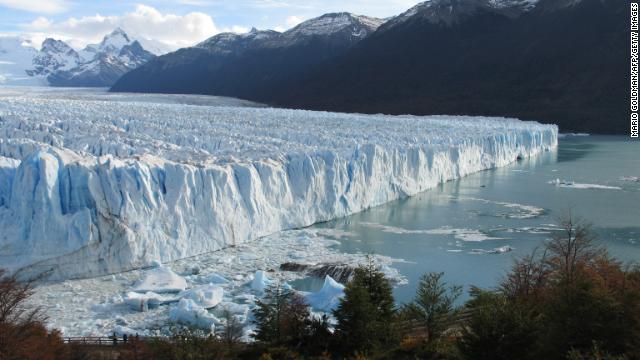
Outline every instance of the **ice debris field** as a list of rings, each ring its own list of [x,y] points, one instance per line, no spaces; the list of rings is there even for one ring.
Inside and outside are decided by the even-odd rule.
[[[315,273],[325,278],[322,288],[315,292],[300,291],[316,316],[331,312],[344,294],[344,286],[328,275],[331,269],[342,269],[346,263],[351,267],[367,261],[365,254],[348,254],[337,251],[335,246],[342,237],[353,235],[332,229],[303,229],[285,231],[234,247],[226,248],[220,251],[164,264],[154,263],[148,268],[94,278],[45,283],[38,286],[34,295],[29,300],[31,305],[41,307],[49,317],[48,325],[63,332],[67,336],[106,336],[114,332],[120,335],[161,336],[170,335],[176,326],[186,326],[208,332],[214,332],[225,328],[230,319],[243,328],[243,341],[250,341],[254,328],[252,321],[257,299],[263,296],[267,286],[278,283],[287,288],[292,281],[309,278],[309,271],[326,270],[327,274]],[[406,284],[406,279],[391,265],[400,260],[374,254],[372,261],[382,269],[395,286]],[[283,271],[282,264],[294,264],[298,267],[298,271]],[[334,277],[341,274],[333,271]]]
[[[21,94],[0,96],[0,229],[0,264],[22,277],[45,276],[50,279],[89,277],[135,269],[157,262],[167,262],[242,244],[282,230],[298,228],[344,216],[434,187],[440,183],[486,169],[499,167],[557,146],[557,126],[509,119],[441,116],[427,117],[346,114],[265,108],[186,105],[137,100],[133,94],[130,101],[120,101]]]

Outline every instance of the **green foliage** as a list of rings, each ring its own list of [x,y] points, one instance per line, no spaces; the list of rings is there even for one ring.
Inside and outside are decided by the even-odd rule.
[[[296,349],[296,354],[301,353],[305,355],[318,355],[330,349],[332,334],[329,330],[328,318],[324,316],[320,318],[312,317],[308,306],[302,297],[293,290],[286,289],[279,285],[275,285],[268,288],[263,299],[256,302],[258,307],[254,311],[256,330],[255,339],[268,345],[276,346],[270,349],[276,349],[291,347]],[[278,350],[278,355],[270,351],[265,354],[279,358],[288,358]]]
[[[220,339],[202,331],[185,328],[176,328],[172,336],[168,338],[157,338],[146,341],[141,350],[139,355],[135,357],[129,356],[124,358],[170,360],[214,360],[231,359],[236,358],[233,351]]]
[[[308,329],[310,322],[310,313],[307,305],[302,297],[293,291],[285,288],[278,284],[267,288],[263,299],[257,301],[257,307],[254,312],[256,328],[255,339],[259,341],[274,344],[296,343],[302,341],[309,333]]]
[[[391,286],[387,278],[370,260],[367,265],[356,268],[352,281],[345,287],[345,294],[334,314],[338,322],[336,326],[336,333],[342,349],[348,353],[353,353],[357,352],[364,353],[370,352],[374,353],[387,346],[394,344],[397,340],[398,335],[394,325],[396,312]]]
[[[395,308],[391,285],[382,272],[371,262],[355,270],[353,280],[345,287],[345,295],[333,315],[337,321],[334,332],[330,331],[329,318],[312,318],[308,306],[296,292],[277,285],[268,288],[254,311],[257,342],[249,344],[238,342],[243,329],[231,313],[224,314],[225,326],[219,326],[215,337],[200,331],[181,328],[168,338],[135,341],[122,348],[112,349],[123,359],[287,359],[431,359],[435,360],[496,359],[640,360],[640,268],[625,268],[595,244],[588,226],[570,219],[562,223],[564,232],[550,241],[543,250],[518,260],[496,290],[490,291],[473,287],[470,292],[471,297],[462,308],[456,308],[455,303],[461,293],[461,287],[446,285],[442,273],[429,273],[422,277],[414,300],[398,313]],[[48,333],[34,312],[25,312],[20,305],[31,294],[29,284],[20,284],[10,278],[0,278],[0,358],[48,359],[67,358],[100,358],[99,350],[66,348],[56,332]]]
[[[442,279],[444,273],[429,273],[422,276],[417,291],[415,299],[404,308],[405,317],[419,321],[425,328],[427,333],[426,338],[427,342],[432,342],[439,339],[446,330],[451,327],[458,312],[455,306],[455,301],[459,298],[462,293],[462,288],[458,286],[447,287],[447,285]]]
[[[464,328],[459,342],[461,351],[470,359],[565,359],[569,354],[573,358],[605,359],[619,357],[640,358],[640,272],[636,269],[624,269],[620,263],[611,259],[603,249],[596,244],[589,225],[569,218],[561,222],[563,232],[546,244],[543,254],[539,257],[534,254],[517,261],[497,292],[490,292],[474,289],[467,306],[473,310],[473,315]]]
[[[485,291],[474,287],[471,292],[472,298],[467,304],[473,312],[473,316],[463,328],[459,343],[460,351],[469,359],[497,360],[506,359],[536,359],[532,352],[540,329],[536,317],[525,308],[508,300],[504,294]]]

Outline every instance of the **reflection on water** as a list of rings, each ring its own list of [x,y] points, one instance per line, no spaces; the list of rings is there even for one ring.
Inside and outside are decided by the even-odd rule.
[[[563,142],[567,145],[563,145],[557,152],[558,153],[557,160],[559,162],[573,161],[577,160],[586,156],[591,152],[596,151],[597,145],[593,143],[569,143],[568,139]]]
[[[349,236],[340,239],[340,249],[347,252],[378,253],[405,260],[394,265],[409,279],[409,284],[395,289],[397,300],[403,302],[413,297],[417,280],[423,272],[444,272],[446,281],[457,284],[493,287],[510,267],[514,257],[528,254],[554,233],[557,218],[569,212],[592,222],[599,237],[613,255],[625,261],[640,261],[640,183],[621,179],[625,177],[640,176],[640,144],[621,137],[582,137],[561,139],[559,150],[514,163],[510,166],[478,173],[460,180],[448,182],[414,197],[397,201],[356,215],[316,226],[339,229],[348,232]],[[584,183],[620,187],[622,190],[560,188],[548,183],[555,179]],[[319,282],[303,285],[309,290],[322,285]]]

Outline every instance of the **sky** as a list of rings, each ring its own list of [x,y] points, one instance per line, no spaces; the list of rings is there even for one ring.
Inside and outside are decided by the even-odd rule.
[[[171,50],[197,43],[221,32],[246,32],[252,28],[286,30],[305,20],[330,12],[348,11],[357,14],[385,18],[401,13],[419,2],[412,0],[144,0],[138,1],[120,0],[0,0],[0,35],[19,34],[32,41],[37,48],[47,36],[66,41],[77,48],[100,41],[104,35],[119,27],[136,37],[157,42],[158,46]]]

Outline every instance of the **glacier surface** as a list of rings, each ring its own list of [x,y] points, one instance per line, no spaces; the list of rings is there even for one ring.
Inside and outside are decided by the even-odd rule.
[[[25,277],[46,275],[51,279],[87,277],[116,272],[192,256],[240,244],[285,229],[298,228],[348,215],[432,188],[437,184],[483,170],[500,166],[557,147],[557,126],[509,119],[441,116],[427,117],[346,114],[263,108],[200,106],[137,101],[133,94],[129,101],[110,101],[108,97],[87,99],[55,98],[53,96],[0,96],[0,229],[0,265]]]

